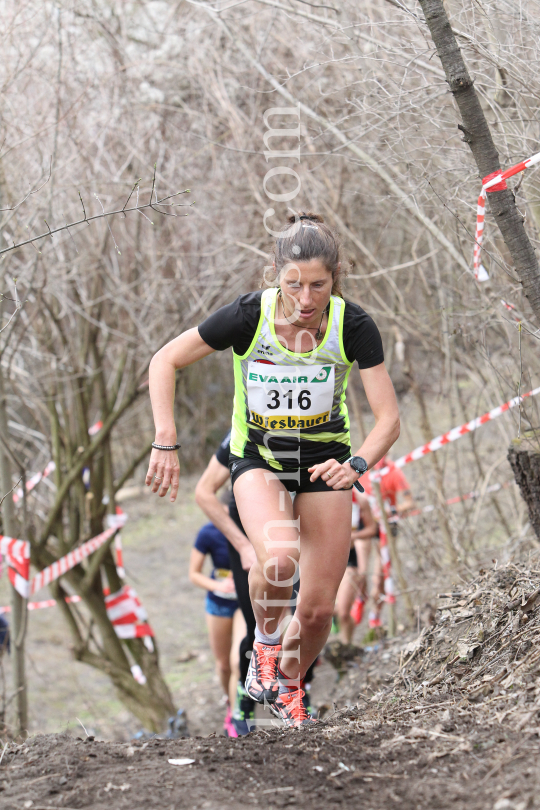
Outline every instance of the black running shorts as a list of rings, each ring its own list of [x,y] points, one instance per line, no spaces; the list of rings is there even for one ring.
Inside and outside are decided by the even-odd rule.
[[[325,483],[320,477],[313,482],[310,481],[311,473],[304,469],[282,471],[278,471],[272,468],[264,459],[251,457],[247,458],[240,458],[231,454],[229,458],[229,467],[231,475],[231,480],[233,487],[236,480],[244,473],[254,469],[262,469],[275,474],[283,484],[289,492],[294,492],[298,494],[305,492],[335,492],[344,490],[334,490]]]

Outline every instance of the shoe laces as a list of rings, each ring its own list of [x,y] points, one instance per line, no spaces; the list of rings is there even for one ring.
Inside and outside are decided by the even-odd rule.
[[[260,675],[262,679],[274,681],[276,678],[276,671],[277,655],[273,648],[260,645],[258,652],[257,661]]]
[[[307,712],[303,703],[304,692],[301,688],[296,690],[291,691],[288,696],[282,696],[288,698],[286,702],[288,706],[288,710],[293,720],[300,725],[304,720],[309,719],[309,715]]]

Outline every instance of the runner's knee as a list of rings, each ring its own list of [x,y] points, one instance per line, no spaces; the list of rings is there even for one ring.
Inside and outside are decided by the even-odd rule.
[[[225,674],[230,673],[231,669],[230,660],[228,656],[225,658],[220,658],[216,659],[216,666],[219,672]]]
[[[298,620],[302,629],[308,632],[312,632],[317,633],[327,628],[331,623],[334,610],[334,605],[330,602],[321,601],[320,603],[311,605],[300,605],[296,613]]]
[[[276,587],[291,587],[296,581],[298,577],[298,563],[290,556],[286,554],[280,554],[269,557],[262,566],[262,572],[267,583]]]

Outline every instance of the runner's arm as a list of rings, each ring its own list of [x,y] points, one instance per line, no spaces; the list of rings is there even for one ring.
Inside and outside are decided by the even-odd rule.
[[[368,401],[375,418],[376,423],[355,455],[363,457],[367,461],[369,470],[382,458],[399,437],[400,429],[399,411],[393,385],[385,365],[382,363],[377,366],[360,370],[361,378]]]
[[[240,555],[243,568],[248,571],[256,560],[254,549],[244,533],[237,526],[229,515],[228,510],[221,504],[216,495],[217,491],[224,485],[229,477],[229,469],[221,464],[214,455],[211,459],[205,471],[197,484],[195,491],[195,501],[211,521],[227,538]]]
[[[415,503],[414,499],[410,490],[403,490],[398,494],[403,496],[402,498],[398,497],[397,511],[400,517],[405,517],[409,511],[415,508]]]
[[[234,590],[234,584],[231,577],[220,581],[217,581],[203,574],[202,570],[204,563],[205,555],[194,547],[191,551],[189,571],[189,577],[191,582],[198,587],[208,591],[220,591],[231,594]]]
[[[360,373],[368,401],[375,418],[376,424],[370,432],[362,445],[354,454],[362,457],[367,461],[369,470],[379,461],[399,437],[400,429],[399,412],[393,384],[383,362],[378,365],[370,368],[360,369]],[[312,474],[309,480],[313,481],[320,477],[327,481],[326,473],[332,473],[328,486],[335,490],[348,489],[359,477],[349,464],[345,463],[341,464],[334,459],[329,460],[308,469]]]
[[[156,431],[155,438],[156,443],[171,446],[177,443],[177,435],[174,417],[175,374],[177,369],[183,368],[201,359],[214,351],[200,336],[197,328],[192,328],[173,340],[157,352],[151,360],[149,372],[149,388]],[[178,491],[180,467],[177,453],[172,451],[160,451],[153,448],[145,483],[150,487],[154,475],[159,479],[152,484],[152,492],[159,492],[159,497],[164,497],[171,486],[170,500],[175,501]]]
[[[369,503],[369,499],[364,495],[356,492],[356,497],[360,507],[361,518],[363,523],[363,528],[358,530],[353,530],[351,534],[351,538],[353,541],[360,540],[368,540],[377,535],[377,524],[375,520]]]

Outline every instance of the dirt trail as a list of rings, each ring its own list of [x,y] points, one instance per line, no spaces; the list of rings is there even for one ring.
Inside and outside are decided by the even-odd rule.
[[[286,730],[269,722],[245,739],[231,740],[220,735],[223,710],[207,646],[203,608],[204,594],[188,584],[187,561],[195,532],[204,520],[188,496],[180,506],[142,498],[125,506],[131,517],[125,535],[128,576],[139,592],[159,636],[163,667],[178,705],[186,707],[193,738],[185,740],[128,741],[138,725],[114,699],[110,685],[102,676],[69,659],[60,618],[54,609],[33,614],[30,621],[29,662],[33,737],[21,745],[7,744],[0,765],[0,810],[151,808],[155,810],[220,810],[244,806],[325,808],[340,804],[367,810],[470,808],[474,810],[527,810],[540,807],[540,695],[537,684],[536,629],[540,630],[539,574],[529,558],[527,570],[509,563],[503,571],[481,572],[479,578],[441,602],[436,624],[413,636],[373,645],[353,655],[347,664],[334,657],[339,673],[326,661],[317,669],[313,692],[313,705],[327,707],[325,718],[308,729]],[[77,717],[82,719],[92,738],[85,739]],[[192,764],[170,764],[169,759],[193,759]],[[39,733],[69,728],[69,733]],[[496,675],[502,666],[507,681]]]
[[[538,767],[539,742],[536,735],[483,728],[475,723],[474,711],[464,712],[438,731],[434,719],[443,717],[445,709],[432,706],[427,719],[412,721],[417,709],[403,721],[390,724],[370,724],[368,712],[349,711],[338,718],[300,730],[262,730],[237,741],[215,736],[178,741],[153,740],[147,743],[110,743],[78,739],[67,734],[37,736],[19,747],[9,746],[0,767],[0,806],[5,810],[65,808],[174,810],[184,808],[219,810],[243,806],[327,808],[337,804],[373,810],[400,807],[407,810],[457,808],[476,810],[522,810],[539,807],[540,771]],[[169,759],[194,759],[193,764],[171,765]]]

